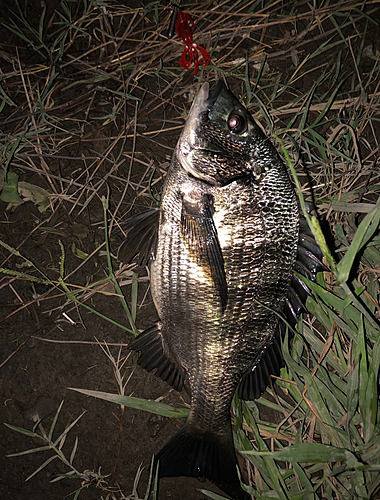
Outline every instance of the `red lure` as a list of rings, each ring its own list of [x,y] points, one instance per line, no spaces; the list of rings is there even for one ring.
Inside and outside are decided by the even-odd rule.
[[[190,69],[193,62],[194,62],[194,74],[196,74],[199,68],[199,64],[206,66],[210,64],[211,58],[207,50],[193,42],[193,30],[195,29],[195,25],[191,16],[178,9],[175,25],[175,29],[178,37],[182,39],[185,44],[185,48],[179,61],[180,66],[185,69]],[[204,61],[199,60],[198,51],[199,51]]]

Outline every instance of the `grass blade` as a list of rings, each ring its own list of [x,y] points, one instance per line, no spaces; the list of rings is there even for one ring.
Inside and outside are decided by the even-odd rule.
[[[189,409],[185,408],[174,408],[168,405],[151,400],[147,400],[133,397],[125,396],[97,391],[73,388],[68,388],[70,389],[86,395],[109,401],[116,404],[146,411],[162,416],[174,418],[183,418],[187,417],[189,413]]]
[[[375,207],[364,219],[360,224],[356,232],[352,242],[349,248],[344,256],[337,266],[336,275],[338,283],[345,283],[348,279],[354,261],[358,253],[374,234],[379,225],[380,219],[380,198]]]

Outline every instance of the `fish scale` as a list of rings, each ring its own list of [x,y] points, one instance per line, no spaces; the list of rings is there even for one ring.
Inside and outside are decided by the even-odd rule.
[[[304,268],[314,276],[322,268],[320,251],[309,234],[299,240],[299,212],[295,193],[286,170],[275,149],[246,110],[224,84],[220,82],[208,96],[208,84],[204,84],[194,102],[175,150],[165,182],[159,211],[151,210],[129,222],[127,239],[120,249],[119,258],[128,263],[138,254],[141,263],[152,257],[150,273],[152,295],[160,320],[157,326],[144,331],[129,346],[140,352],[139,363],[149,370],[157,369],[157,374],[180,390],[186,377],[189,382],[191,393],[191,410],[185,424],[157,455],[160,476],[179,476],[206,477],[236,500],[249,498],[241,487],[236,468],[237,462],[233,444],[230,411],[232,400],[240,381],[239,393],[246,398],[257,398],[265,389],[271,374],[278,375],[283,362],[279,346],[285,327],[276,314],[283,312],[294,327],[309,292],[293,276],[293,267]]]

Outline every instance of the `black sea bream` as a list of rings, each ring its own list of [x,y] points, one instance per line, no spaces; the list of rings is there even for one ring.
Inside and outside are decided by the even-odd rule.
[[[293,276],[296,261],[300,272],[312,274],[321,269],[320,255],[310,234],[302,235],[307,244],[298,251],[299,229],[299,212],[296,196],[285,167],[275,149],[248,112],[223,83],[219,82],[209,96],[209,83],[204,84],[195,99],[175,150],[165,182],[159,210],[151,210],[127,221],[127,238],[119,252],[120,261],[129,262],[138,254],[142,264],[151,256],[151,291],[160,320],[158,324],[142,333],[131,343],[130,348],[140,352],[139,364],[148,370],[152,370],[179,391],[187,378],[191,391],[191,411],[184,425],[158,454],[160,476],[206,477],[234,499],[247,499],[238,479],[230,416],[231,401],[240,382],[239,394],[246,399],[257,397],[265,390],[271,374],[278,375],[282,362],[279,341],[283,327],[276,313],[284,312],[291,324],[295,325],[309,291],[301,280]]]

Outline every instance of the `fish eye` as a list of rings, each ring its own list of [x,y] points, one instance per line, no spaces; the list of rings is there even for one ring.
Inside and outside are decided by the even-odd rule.
[[[238,134],[246,130],[246,121],[244,117],[238,114],[231,114],[229,118],[228,119],[228,126],[230,131],[234,133]]]

